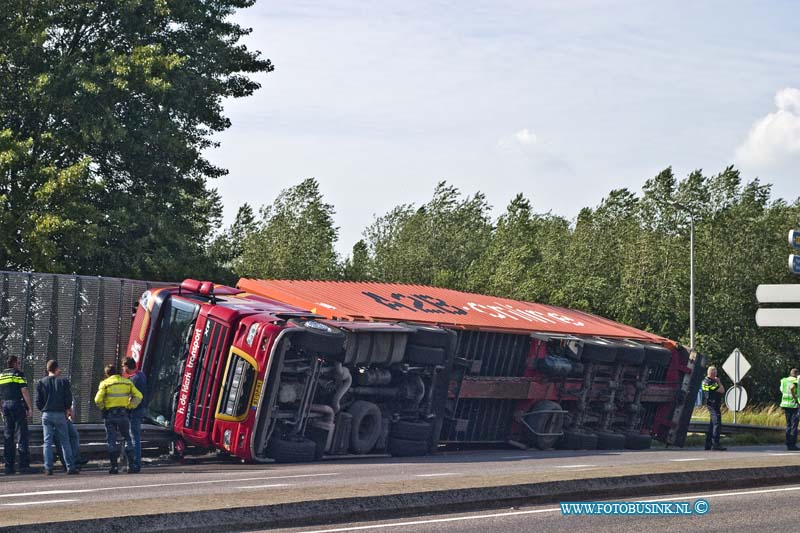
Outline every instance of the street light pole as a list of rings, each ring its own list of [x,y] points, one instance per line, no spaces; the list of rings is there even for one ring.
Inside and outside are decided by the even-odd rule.
[[[690,220],[690,311],[690,350],[694,350],[695,346],[695,307],[694,284],[694,223],[695,225],[694,215],[691,209],[682,204],[676,202],[672,202],[671,205],[688,213]]]

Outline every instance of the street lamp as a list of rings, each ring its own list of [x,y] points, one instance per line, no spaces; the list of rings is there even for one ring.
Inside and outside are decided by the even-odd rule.
[[[676,202],[671,202],[670,205],[684,211],[689,214],[690,222],[690,350],[694,350],[695,344],[695,312],[694,289],[694,215],[692,210],[683,204]]]

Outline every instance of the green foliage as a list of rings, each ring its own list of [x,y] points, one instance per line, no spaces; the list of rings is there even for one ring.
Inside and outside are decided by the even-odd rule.
[[[222,114],[222,99],[249,96],[258,86],[246,74],[271,71],[272,65],[238,42],[250,31],[230,21],[236,9],[252,6],[253,0],[216,0],[205,2],[167,2],[160,0],[9,0],[0,12],[0,130],[4,132],[0,173],[0,196],[3,200],[2,223],[21,221],[9,234],[4,231],[0,267],[118,275],[155,279],[175,279],[209,269],[205,246],[220,218],[219,196],[206,182],[227,173],[204,159],[202,151],[213,146],[212,135],[231,125]]]
[[[340,265],[334,246],[338,236],[338,229],[333,222],[334,210],[332,205],[324,202],[316,179],[310,178],[305,180],[298,185],[282,191],[273,204],[261,209],[261,218],[256,227],[245,232],[241,253],[235,262],[235,271],[243,276],[258,278],[302,279],[334,279],[340,277]]]

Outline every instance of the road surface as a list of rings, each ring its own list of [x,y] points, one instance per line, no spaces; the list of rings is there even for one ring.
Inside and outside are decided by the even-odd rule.
[[[347,532],[428,533],[452,532],[475,533],[494,531],[509,533],[526,533],[533,531],[580,533],[596,533],[600,531],[613,531],[617,533],[636,533],[660,531],[680,532],[741,531],[794,531],[797,526],[797,502],[800,497],[800,484],[760,489],[729,491],[715,491],[674,494],[652,498],[639,498],[638,501],[694,502],[701,498],[708,502],[708,514],[685,516],[564,516],[558,504],[447,515],[428,515],[399,519],[287,529],[271,530],[282,533],[343,533]],[[611,501],[635,501],[632,498]]]
[[[185,511],[323,499],[514,484],[582,478],[722,468],[800,465],[800,453],[790,453],[778,446],[735,447],[724,453],[691,449],[591,452],[498,450],[442,453],[420,458],[385,458],[334,460],[300,465],[245,465],[232,462],[206,462],[198,464],[145,467],[141,474],[111,476],[98,465],[88,467],[80,476],[67,476],[61,473],[48,477],[43,474],[7,477],[0,479],[0,525],[32,523],[51,517],[67,520],[128,514]]]

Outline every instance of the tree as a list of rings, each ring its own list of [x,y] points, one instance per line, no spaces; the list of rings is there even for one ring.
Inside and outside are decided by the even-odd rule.
[[[240,258],[234,265],[234,271],[241,276],[261,278],[304,279],[335,279],[339,277],[341,269],[334,246],[338,238],[338,228],[334,226],[333,216],[335,212],[331,204],[325,203],[316,179],[310,177],[298,185],[282,191],[272,206],[261,208],[261,218],[256,229],[247,233]]]
[[[227,172],[207,161],[202,152],[215,144],[211,136],[231,126],[222,113],[221,99],[247,96],[259,87],[247,74],[272,71],[272,64],[238,42],[250,31],[231,21],[232,13],[253,4],[254,0],[223,0],[181,2],[112,0],[9,0],[0,14],[0,131],[6,132],[7,141],[25,149],[21,165],[0,160],[5,215],[24,221],[36,218],[36,205],[28,205],[23,198],[39,196],[43,206],[68,200],[69,206],[57,221],[39,217],[39,231],[23,224],[15,238],[18,251],[4,251],[3,264],[12,267],[139,277],[150,279],[176,279],[208,269],[205,246],[220,218],[220,198],[206,183]],[[73,253],[75,241],[83,244],[81,253]]]
[[[250,235],[256,231],[258,227],[253,208],[246,202],[238,210],[233,224],[217,236],[211,243],[208,250],[209,259],[214,267],[212,274],[208,277],[222,283],[235,284],[237,280],[234,270],[240,261],[245,249],[245,244]]]

